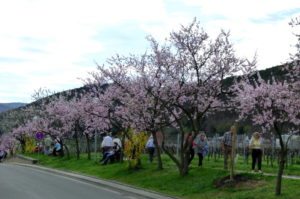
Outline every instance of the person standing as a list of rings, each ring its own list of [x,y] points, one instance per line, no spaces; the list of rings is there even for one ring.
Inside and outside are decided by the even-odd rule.
[[[104,136],[101,146],[103,150],[103,154],[105,154],[105,153],[110,151],[112,149],[113,145],[113,141],[110,133],[106,134],[107,133],[103,134]]]
[[[233,132],[237,131],[235,126],[231,126],[230,131],[229,131],[225,133],[221,142],[221,147],[224,153],[224,169],[228,169],[228,157],[231,156],[232,146],[232,136]]]
[[[152,162],[153,162],[153,160],[155,149],[154,140],[152,135],[151,135],[148,140],[146,144],[146,148],[148,153],[149,153],[149,161]]]
[[[204,156],[206,156],[208,152],[208,144],[205,133],[203,132],[201,132],[197,137],[195,140],[195,153],[198,155],[199,159],[198,166],[201,167],[202,167],[202,164]]]
[[[252,151],[252,172],[256,171],[255,170],[255,166],[257,161],[258,168],[258,172],[261,173],[262,173],[261,169],[262,161],[263,148],[262,143],[263,141],[260,134],[261,133],[255,132],[252,135],[252,136],[249,143],[249,147]]]
[[[53,141],[50,136],[51,135],[47,135],[44,141],[45,142],[45,146],[44,155],[49,155],[51,146],[53,142]]]
[[[188,164],[190,164],[194,158],[195,152],[194,147],[195,149],[195,143],[193,139],[193,136],[194,132],[192,132],[188,134],[186,141],[189,146],[189,155]]]

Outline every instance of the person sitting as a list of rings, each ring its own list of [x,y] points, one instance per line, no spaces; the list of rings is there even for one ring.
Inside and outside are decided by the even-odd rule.
[[[53,156],[56,156],[60,154],[62,150],[61,145],[57,139],[55,141],[55,145],[53,149]]]
[[[0,152],[0,162],[2,162],[2,160],[6,159],[7,153],[7,152],[3,150],[3,151]]]
[[[115,154],[115,152],[113,148],[109,149],[109,151],[106,151],[103,156],[100,162],[101,165],[106,165],[107,164],[109,160],[113,158]]]
[[[106,165],[110,159],[111,163],[112,162],[118,157],[116,156],[120,156],[120,147],[117,142],[114,142],[114,146],[108,151],[104,153],[102,160],[99,162],[103,165]]]
[[[115,151],[114,159],[118,162],[120,162],[121,158],[121,147],[118,142],[114,142],[113,150]]]

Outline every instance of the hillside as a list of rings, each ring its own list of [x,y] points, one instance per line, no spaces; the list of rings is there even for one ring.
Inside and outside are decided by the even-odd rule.
[[[15,102],[17,103],[0,103],[0,113],[3,112],[13,109],[24,106],[27,104],[25,103],[19,103]]]
[[[88,88],[86,87],[79,87],[81,88],[77,88],[57,93],[47,97],[38,100],[29,104],[15,103],[7,103],[9,104],[0,103],[0,105],[4,105],[3,107],[3,111],[0,111],[0,135],[3,134],[10,132],[12,129],[20,125],[20,124],[24,124],[28,119],[32,119],[35,115],[36,116],[33,110],[40,110],[42,105],[47,104],[53,100],[58,98],[60,96],[64,96],[70,99],[80,95],[86,92],[88,92]],[[26,111],[31,108],[31,111]]]

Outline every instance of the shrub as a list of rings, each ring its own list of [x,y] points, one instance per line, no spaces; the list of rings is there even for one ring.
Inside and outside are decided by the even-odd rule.
[[[126,165],[128,169],[139,169],[141,166],[141,156],[144,150],[147,139],[147,134],[146,134],[142,132],[135,132],[131,129],[130,128],[127,132],[127,138],[129,138],[125,141],[124,154],[127,160],[127,164]]]
[[[25,153],[34,153],[35,147],[36,147],[36,143],[34,139],[30,137],[25,137]]]

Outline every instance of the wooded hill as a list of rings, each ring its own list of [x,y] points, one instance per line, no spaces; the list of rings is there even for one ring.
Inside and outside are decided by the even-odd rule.
[[[21,103],[15,102],[17,103],[0,103],[0,113],[7,111],[11,109],[13,109],[26,105],[26,103]]]

